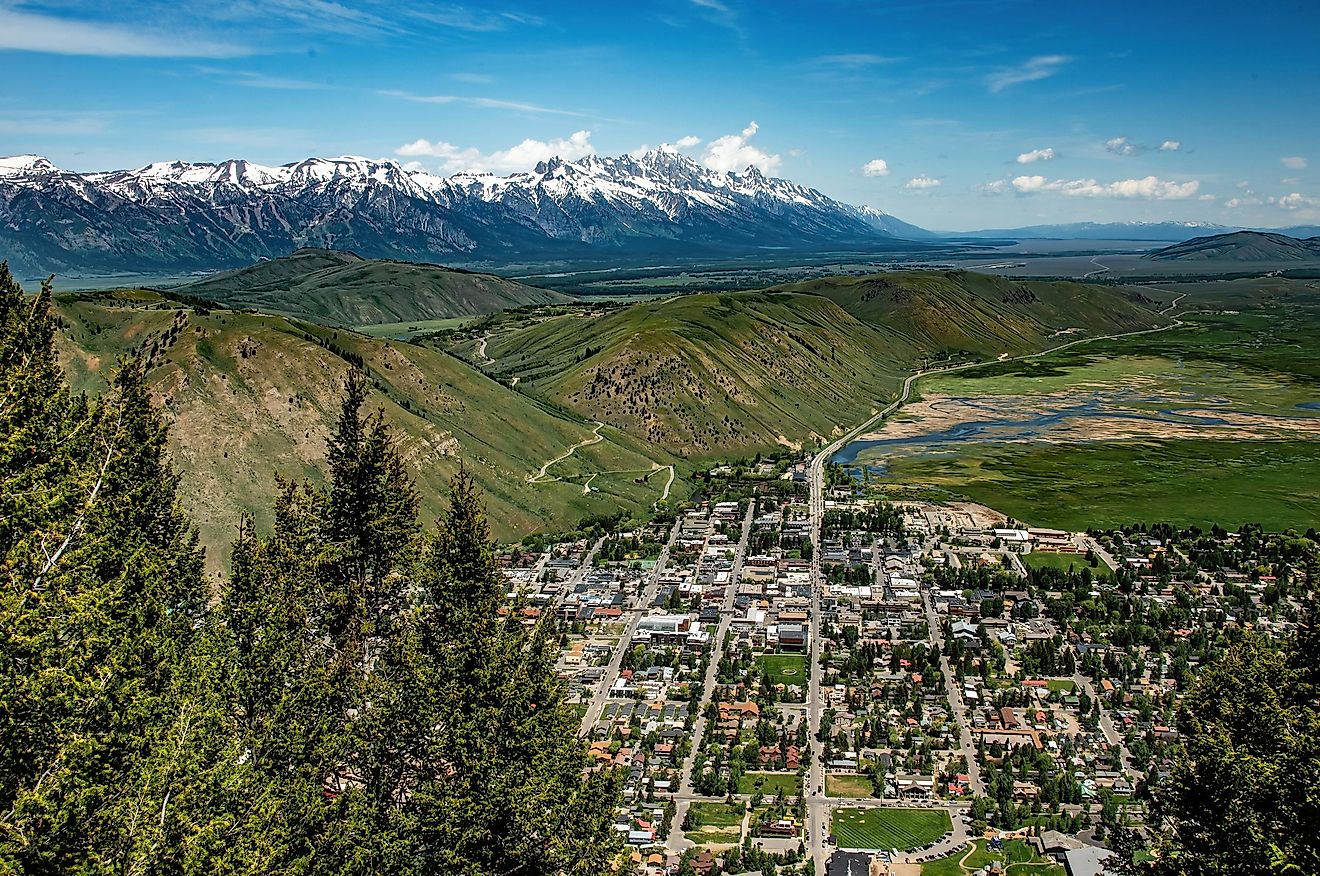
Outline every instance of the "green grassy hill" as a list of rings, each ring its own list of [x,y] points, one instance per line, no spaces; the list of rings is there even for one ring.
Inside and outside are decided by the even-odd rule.
[[[240,269],[220,273],[180,288],[180,292],[236,308],[249,308],[337,326],[358,326],[483,315],[528,304],[546,304],[571,300],[562,294],[494,276],[431,265],[388,260],[366,260],[346,251],[303,248],[286,257],[262,262]]]
[[[1277,233],[1243,231],[1225,234],[1199,237],[1147,253],[1143,258],[1160,261],[1212,261],[1262,263],[1307,262],[1320,261],[1320,238],[1300,239]]]
[[[423,516],[433,518],[448,480],[462,459],[486,491],[491,521],[498,538],[509,539],[531,532],[569,528],[587,514],[612,513],[619,508],[648,508],[659,496],[666,478],[656,475],[638,484],[657,465],[670,465],[672,457],[613,429],[602,429],[603,439],[551,468],[548,482],[527,483],[541,465],[592,435],[592,424],[514,391],[440,351],[274,316],[217,310],[201,314],[149,292],[60,295],[56,303],[62,322],[60,353],[75,387],[96,393],[119,356],[133,348],[151,353],[150,380],[171,426],[171,448],[186,505],[201,529],[213,570],[219,567],[242,510],[266,519],[276,472],[291,477],[322,478],[327,437],[334,422],[349,360],[360,361],[375,384],[373,403],[383,409],[424,499]],[[674,497],[682,495],[682,478],[674,483]],[[582,483],[594,473],[589,493]]]
[[[1025,281],[963,271],[909,271],[862,277],[827,278],[778,287],[783,290],[825,296],[862,321],[908,344],[917,357],[943,358],[951,354],[970,354],[991,359],[1003,353],[1018,354],[1043,348],[1057,332],[1066,331],[1073,337],[1119,333],[1152,326],[1152,301],[1142,295],[1100,286],[1071,282]]]
[[[902,377],[881,336],[823,297],[775,293],[740,293],[724,295],[687,295],[614,310],[569,312],[492,339],[487,349],[493,374],[518,379],[520,388],[551,398],[585,415],[685,454],[706,455],[725,450],[794,444],[864,418],[879,399],[891,396]]]
[[[851,426],[894,397],[904,375],[935,360],[989,359],[1039,350],[1077,338],[1129,331],[1163,323],[1153,302],[1105,287],[1066,283],[1024,283],[962,272],[908,272],[867,277],[817,280],[757,292],[689,295],[620,308],[569,309],[544,318],[494,323],[486,349],[488,372],[518,382],[519,387],[685,455],[704,456],[783,444],[797,445]],[[472,356],[470,342],[458,348]]]

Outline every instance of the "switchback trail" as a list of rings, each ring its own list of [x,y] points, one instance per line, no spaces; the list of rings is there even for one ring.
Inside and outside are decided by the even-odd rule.
[[[555,458],[550,460],[543,464],[537,474],[528,477],[528,483],[539,483],[558,480],[558,478],[548,477],[547,472],[550,467],[569,458],[580,448],[601,442],[605,439],[600,433],[605,424],[598,421],[592,431],[592,436],[571,446],[566,452]]]

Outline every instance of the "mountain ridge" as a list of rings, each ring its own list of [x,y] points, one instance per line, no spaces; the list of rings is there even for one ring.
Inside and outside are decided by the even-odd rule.
[[[393,161],[358,157],[312,158],[273,167],[241,159],[212,162],[161,161],[130,169],[74,174],[36,155],[0,159],[0,249],[20,272],[211,270],[234,267],[309,246],[352,250],[370,258],[480,262],[647,253],[725,254],[766,248],[814,250],[850,243],[875,247],[924,247],[898,240],[895,231],[912,234],[925,231],[877,210],[845,204],[807,186],[766,175],[753,166],[739,172],[715,171],[673,151],[655,150],[646,154],[543,161],[531,171],[503,176],[465,171],[445,178]]]
[[[1320,236],[1301,239],[1283,234],[1245,230],[1222,234],[1198,237],[1145,254],[1142,258],[1159,261],[1218,261],[1243,262],[1320,261]]]

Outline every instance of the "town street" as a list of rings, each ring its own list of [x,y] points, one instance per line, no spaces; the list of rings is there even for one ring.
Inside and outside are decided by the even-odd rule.
[[[940,649],[940,668],[945,681],[946,691],[953,716],[959,727],[960,745],[967,761],[967,774],[969,778],[969,786],[974,795],[984,795],[985,791],[976,757],[976,750],[971,732],[967,722],[961,691],[947,657],[941,626],[935,613],[933,603],[928,589],[922,589],[921,594],[930,631],[931,643]]]
[[[588,734],[600,718],[608,698],[608,693],[618,677],[624,654],[631,646],[632,639],[643,616],[655,597],[660,579],[667,565],[671,549],[681,530],[682,520],[681,515],[676,522],[644,588],[632,610],[629,624],[619,639],[603,677],[599,682],[582,722],[582,733]],[[596,550],[600,546],[603,541],[597,543]]]

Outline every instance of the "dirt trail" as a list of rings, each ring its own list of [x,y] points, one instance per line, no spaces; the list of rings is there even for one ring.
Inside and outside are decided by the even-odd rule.
[[[605,424],[598,421],[592,431],[592,436],[571,446],[566,452],[555,458],[550,460],[543,464],[537,474],[528,477],[528,483],[540,483],[559,480],[548,476],[547,472],[550,467],[569,458],[580,448],[601,442],[605,438],[599,433]]]

